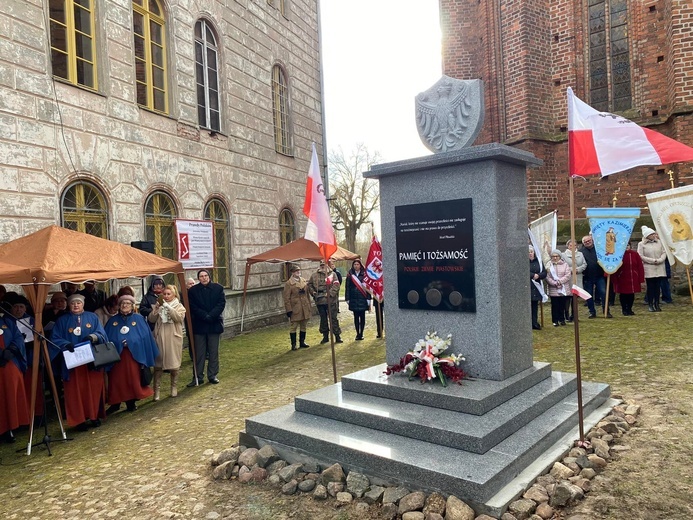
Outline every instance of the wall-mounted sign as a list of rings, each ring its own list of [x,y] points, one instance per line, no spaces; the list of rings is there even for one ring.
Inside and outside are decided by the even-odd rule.
[[[472,198],[394,207],[395,209],[398,291],[399,307],[404,309],[437,310],[464,312],[476,312],[472,211]]]
[[[176,219],[175,223],[178,255],[178,259],[185,269],[214,268],[214,229],[212,221],[189,220]]]

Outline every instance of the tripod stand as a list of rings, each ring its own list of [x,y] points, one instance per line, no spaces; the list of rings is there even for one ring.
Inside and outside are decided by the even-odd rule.
[[[35,407],[38,379],[38,373],[40,365],[39,355],[43,355],[45,369],[48,375],[51,386],[54,404],[56,408],[58,420],[61,430],[63,440],[72,440],[67,438],[62,421],[62,414],[58,398],[58,394],[47,346],[46,342],[58,349],[60,348],[53,343],[40,332],[34,328],[26,318],[17,318],[7,311],[4,315],[14,320],[17,327],[28,331],[30,330],[33,334],[34,347],[31,380],[31,413],[30,434],[27,449],[27,455],[31,455],[31,448],[38,445],[45,444],[47,448],[49,456],[53,456],[50,446],[51,438],[48,432],[48,427],[45,406],[43,419],[44,425],[44,436],[41,442],[32,445],[34,426],[34,419]],[[8,310],[0,303],[0,308],[6,311]],[[19,331],[26,336],[28,332]]]

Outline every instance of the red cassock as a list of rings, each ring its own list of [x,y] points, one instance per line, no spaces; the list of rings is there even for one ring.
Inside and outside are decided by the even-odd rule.
[[[29,409],[24,386],[23,374],[20,370],[14,363],[10,361],[4,367],[0,367],[0,434],[16,429],[20,426],[29,424]]]
[[[119,362],[114,364],[108,376],[109,383],[108,392],[108,404],[112,405],[132,400],[138,400],[146,398],[153,395],[153,389],[148,386],[144,387],[141,385],[140,366],[134,358],[128,348],[123,348],[120,354],[121,358]]]
[[[85,364],[74,368],[69,371],[69,380],[64,381],[64,395],[67,420],[68,426],[77,426],[90,419],[105,419],[105,382],[103,370],[90,370]]]

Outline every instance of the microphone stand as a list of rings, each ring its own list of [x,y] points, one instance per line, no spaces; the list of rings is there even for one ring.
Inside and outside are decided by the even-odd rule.
[[[42,343],[38,355],[46,348],[45,345],[48,344],[60,350],[60,348],[43,334],[31,326],[28,319],[21,318],[17,318],[10,313],[7,308],[5,302],[0,302],[0,310],[5,311],[3,317],[6,316],[14,320],[16,324],[20,323],[27,328],[31,330],[33,334],[37,336]],[[30,447],[45,445],[49,456],[52,456],[51,445],[52,439],[49,433],[48,428],[47,411],[45,405],[42,420],[44,428],[44,435],[42,440],[36,443],[30,445]],[[53,385],[51,392],[54,404],[56,408],[56,414],[60,414],[57,404],[58,397]],[[61,419],[58,415],[58,420],[60,424],[63,440],[66,441],[73,440],[73,438],[68,438],[65,433]],[[24,451],[25,448],[21,448],[15,451],[18,453]],[[46,355],[46,362],[50,363],[50,356]],[[34,417],[30,418],[33,422]],[[35,351],[33,355],[37,355]]]

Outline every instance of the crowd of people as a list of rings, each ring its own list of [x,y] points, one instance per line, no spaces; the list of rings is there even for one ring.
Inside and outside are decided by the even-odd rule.
[[[318,268],[307,280],[301,276],[301,267],[293,264],[290,268],[290,277],[284,285],[283,299],[287,317],[290,323],[290,342],[292,351],[311,346],[305,342],[307,322],[311,315],[311,297],[314,301],[320,317],[319,331],[322,335],[321,344],[329,343],[330,332],[335,335],[335,343],[343,343],[341,326],[339,320],[339,296],[343,278],[333,261],[326,262],[321,260]],[[354,260],[345,278],[345,300],[353,316],[356,341],[364,340],[365,314],[372,311],[372,297],[364,285],[364,271],[361,260]],[[381,305],[378,310],[377,321],[377,337],[381,339],[383,332]]]
[[[163,374],[170,374],[170,397],[178,396],[178,377],[182,361],[185,311],[176,285],[166,285],[162,277],[155,276],[138,307],[133,289],[126,285],[115,294],[108,296],[91,281],[85,282],[83,289],[72,283],[61,283],[61,291],[52,293],[50,300],[42,310],[42,323],[52,369],[58,388],[58,394],[67,425],[83,431],[91,427],[98,427],[107,416],[120,410],[124,402],[127,411],[136,411],[137,401],[152,396],[154,401],[160,400]],[[21,426],[29,424],[32,378],[35,327],[33,312],[27,298],[16,293],[8,293],[0,285],[0,434],[5,442],[15,442],[14,431]],[[219,383],[219,339],[223,329],[223,313],[226,302],[222,285],[212,282],[209,270],[198,271],[198,283],[191,279],[187,283],[194,342],[196,355],[192,386],[204,384],[204,368],[207,363],[207,380],[213,384]],[[68,366],[65,358],[86,346],[105,346],[117,350],[120,360],[99,367],[93,362]],[[43,362],[38,378],[34,416],[39,417],[44,414],[43,391]]]
[[[99,426],[106,417],[123,409],[131,412],[137,409],[137,402],[152,396],[156,402],[162,398],[161,384],[165,373],[170,377],[170,397],[177,397],[185,334],[194,340],[193,375],[188,387],[197,387],[207,381],[212,384],[219,384],[219,342],[224,329],[223,315],[226,302],[223,286],[213,282],[209,271],[202,269],[197,274],[198,281],[187,279],[189,309],[182,304],[176,285],[167,285],[161,276],[153,276],[147,291],[137,306],[134,290],[128,286],[121,287],[116,294],[108,295],[93,281],[84,282],[82,290],[74,283],[62,283],[60,291],[53,292],[42,311],[42,322],[52,370],[67,425],[82,431]],[[340,289],[345,282],[345,299],[353,316],[356,341],[364,340],[365,312],[371,312],[373,299],[363,284],[364,270],[361,260],[355,260],[344,279],[333,261],[321,261],[317,270],[306,280],[302,277],[299,265],[292,265],[283,293],[286,314],[289,319],[291,349],[309,348],[306,342],[307,323],[312,314],[312,302],[317,307],[322,344],[329,342],[330,332],[334,335],[335,343],[343,343],[339,314]],[[14,442],[14,430],[29,423],[35,330],[34,314],[27,299],[16,293],[8,293],[0,286],[0,433],[6,442]],[[97,367],[94,362],[67,366],[65,359],[87,345],[95,349],[110,345],[116,350],[120,360]],[[44,368],[42,360],[36,387],[35,418],[44,414],[43,391]],[[379,338],[383,332],[381,314],[377,320]],[[184,326],[188,312],[193,330]]]
[[[555,249],[551,253],[549,262],[544,265],[532,246],[529,247],[531,309],[532,329],[541,330],[538,315],[538,303],[551,299],[551,320],[554,327],[558,327],[574,320],[572,290],[573,284],[584,290],[592,297],[587,299],[588,319],[597,318],[597,306],[601,305],[602,315],[612,319],[611,309],[615,303],[615,295],[619,294],[619,302],[623,316],[635,316],[633,309],[636,295],[642,291],[642,284],[646,284],[646,301],[649,312],[661,312],[660,301],[672,303],[669,279],[671,273],[665,250],[656,232],[647,226],[642,226],[642,239],[634,249],[632,243],[627,244],[621,266],[610,278],[609,294],[606,294],[607,284],[607,274],[598,262],[592,235],[583,236],[580,249],[572,240],[567,241],[565,253]],[[573,275],[573,261],[575,265],[575,275]],[[545,281],[547,290],[543,290]]]

